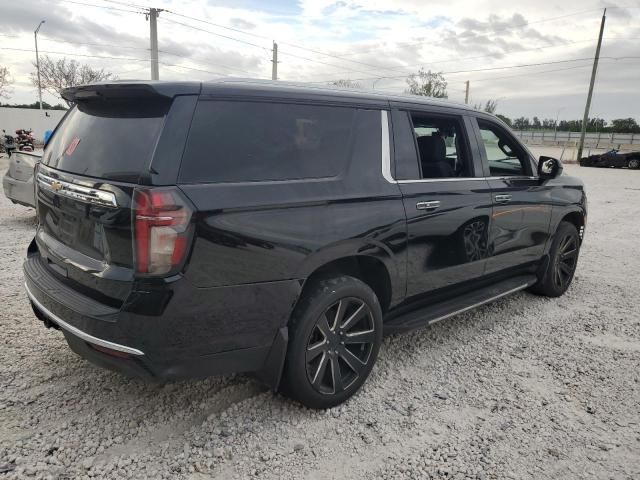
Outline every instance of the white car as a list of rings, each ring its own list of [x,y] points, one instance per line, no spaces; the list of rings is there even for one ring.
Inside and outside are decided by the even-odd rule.
[[[41,158],[41,153],[15,151],[9,159],[9,167],[3,179],[3,185],[5,196],[15,203],[34,208],[35,206],[34,181],[34,168]]]

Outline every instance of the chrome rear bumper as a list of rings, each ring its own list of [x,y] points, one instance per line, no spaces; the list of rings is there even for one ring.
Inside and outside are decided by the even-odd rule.
[[[49,320],[68,332],[81,339],[89,343],[121,352],[139,356],[144,356],[143,352],[137,349],[98,338],[86,333],[63,320],[43,306],[32,293],[29,289],[28,285],[25,282],[25,289],[30,300]]]

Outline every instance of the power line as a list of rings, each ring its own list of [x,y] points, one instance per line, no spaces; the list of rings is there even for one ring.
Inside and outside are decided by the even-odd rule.
[[[487,33],[473,35],[472,39],[491,35],[492,34],[516,28],[520,28],[541,23],[544,23],[570,17],[601,10],[600,7],[596,9],[592,9],[575,12],[561,16],[551,17],[515,25],[507,25],[503,28],[495,29]],[[357,52],[353,52],[346,55],[356,55],[376,50],[379,50],[379,47],[371,47],[371,48]],[[404,47],[421,45],[427,42],[423,41],[408,44]]]
[[[526,49],[514,50],[506,52],[498,52],[476,56],[470,57],[451,57],[444,59],[439,59],[434,61],[424,62],[416,64],[403,66],[389,67],[382,69],[390,71],[401,70],[419,67],[427,65],[430,66],[443,63],[454,62],[458,62],[468,60],[473,60],[494,57],[501,54],[504,55],[508,55],[551,48],[555,48],[580,43],[593,42],[592,38],[591,40],[582,40],[560,44],[543,46],[538,46]],[[348,70],[339,73],[347,74],[359,72],[356,70]],[[416,73],[407,71],[407,74]]]
[[[130,3],[127,3],[114,0],[102,0],[102,1],[115,4],[129,7],[130,6],[142,9],[147,11],[149,7],[147,6]]]
[[[148,51],[149,49],[145,47],[138,47],[123,45],[106,44],[96,43],[89,43],[79,42],[60,40],[49,37],[43,37],[44,40],[59,43],[64,43],[73,45],[86,46],[102,47],[109,48],[126,49],[137,50],[141,50]],[[169,53],[168,51],[164,53]]]
[[[277,42],[283,45],[287,45],[291,47],[307,51],[321,55],[349,62],[363,65],[378,69],[384,69],[384,67],[356,60],[345,58],[339,55],[332,54],[306,47],[297,44],[286,42]],[[165,10],[169,13],[184,18],[203,23],[216,27],[263,39],[270,40],[269,37],[244,30],[219,24],[205,20],[178,13],[170,10]]]
[[[59,2],[67,3],[84,6],[91,7],[100,8],[113,11],[118,11],[123,12],[141,14],[139,13],[144,13],[143,11],[131,9],[126,9],[115,7],[104,5],[100,5],[81,2],[76,1],[72,0],[56,0]]]
[[[148,59],[144,59],[137,57],[122,57],[106,56],[74,53],[73,56],[78,57],[94,58],[107,59],[119,60],[136,61],[151,61]],[[22,51],[25,52],[36,52],[32,49],[6,47],[0,47],[0,50]],[[55,55],[70,55],[69,52],[65,52],[51,51],[40,50],[40,53],[43,53]]]
[[[73,56],[116,60],[131,61],[149,62],[152,60],[136,57],[121,57],[105,56],[85,54],[73,54]],[[227,76],[228,73],[215,72],[198,68],[185,66],[183,65],[159,62],[161,65],[181,68],[208,73],[210,74]],[[6,47],[0,47],[0,50],[7,50],[29,52],[35,52],[31,49],[27,49]],[[45,51],[44,50],[40,52],[53,55],[62,55],[66,56],[70,54],[67,52]]]
[[[267,51],[271,51],[268,48],[243,40],[237,38],[224,35],[197,27],[181,22],[171,19],[164,19],[170,22],[190,28],[234,41],[249,45],[255,47],[260,48]],[[284,52],[280,51],[281,54],[289,55],[289,56],[307,61],[334,67],[339,69],[343,68],[343,66],[321,61],[298,55],[288,52]],[[368,71],[364,71],[352,70],[352,72],[367,74],[370,72]]]
[[[149,51],[149,48],[143,47],[138,47],[119,45],[108,44],[92,43],[75,42],[71,41],[57,40],[49,37],[44,37],[44,39],[50,41],[60,43],[66,43],[74,45],[85,46],[93,46],[111,48],[127,49]],[[164,50],[159,50],[159,52],[169,55],[187,59],[190,60],[188,56]],[[216,64],[216,66],[220,66],[232,70],[236,70],[243,73],[250,74],[252,73],[240,68],[227,66],[226,65]]]
[[[284,45],[322,55],[340,60],[354,63],[374,68],[378,70],[398,70],[411,67],[408,66],[384,67],[356,60],[344,58],[350,54],[340,55],[332,54],[292,43],[279,41],[279,44]],[[258,38],[269,39],[269,37],[244,30],[219,24],[205,20],[175,12],[167,9],[168,13],[195,21]],[[595,11],[600,9],[591,9],[539,20],[518,25],[508,25],[501,29],[495,29],[490,33],[478,35],[474,35],[475,38],[508,29],[517,28],[534,24],[552,21]],[[351,73],[358,72],[358,70],[349,70],[344,73]],[[298,56],[300,58],[309,61],[315,61],[307,58]],[[322,64],[334,66],[325,62]],[[350,55],[364,53],[358,52]],[[296,55],[289,53],[290,57]],[[421,41],[419,44],[425,43]],[[484,58],[485,56],[476,58]]]
[[[206,24],[213,26],[231,31],[237,32],[246,35],[267,40],[271,40],[269,37],[244,30],[232,27],[222,25],[202,19],[186,15],[170,10],[164,10],[168,13],[176,16]]]
[[[331,63],[321,61],[291,53],[292,52],[286,52],[280,51],[281,54],[311,62],[334,67],[339,69],[344,67]],[[372,71],[350,70],[350,72],[355,73],[361,73],[368,74]],[[383,78],[385,77],[378,76],[372,78]],[[339,72],[334,72],[337,73]]]
[[[422,65],[434,65],[440,63],[446,63],[452,61],[457,61],[472,60],[497,56],[495,53],[478,56],[437,60],[432,62],[418,64],[410,66],[383,67],[381,70],[392,71],[415,67]],[[60,43],[64,43],[83,46],[90,46],[149,51],[147,47],[138,47],[122,45],[77,42],[60,40],[49,37],[44,37],[45,40]],[[592,42],[594,40],[591,39],[587,40],[580,40],[556,45],[535,47],[506,52],[503,53],[507,55],[550,48],[555,48],[578,43]],[[250,75],[253,73],[239,68],[217,64],[218,66]],[[187,56],[164,50],[160,50],[161,53],[182,58],[189,59]],[[289,55],[308,61],[316,62],[315,60],[293,54]],[[20,38],[19,35],[0,34],[0,36],[12,38]],[[369,71],[364,72],[357,70],[348,70],[343,73],[369,73]],[[619,39],[629,38],[631,37],[615,37]]]
[[[193,29],[199,31],[224,38],[241,43],[245,44],[265,50],[270,52],[270,49],[266,47],[253,43],[240,39],[224,35],[207,30],[191,25],[168,18],[164,18],[164,20]]]
[[[567,63],[581,61],[591,61],[591,58],[580,58],[576,59],[570,59],[547,62],[540,62],[536,63],[512,65],[476,69],[460,70],[444,72],[439,73],[450,75],[464,73],[468,73],[486,71],[501,70],[515,68],[521,68],[537,66]],[[350,79],[353,81],[372,80],[379,79],[390,79],[405,78],[405,74],[401,76],[389,76],[360,78]],[[601,59],[615,60],[630,59],[640,59],[640,56],[623,56],[621,57],[601,57]],[[325,81],[311,82],[309,83],[329,83],[337,80],[323,80]]]

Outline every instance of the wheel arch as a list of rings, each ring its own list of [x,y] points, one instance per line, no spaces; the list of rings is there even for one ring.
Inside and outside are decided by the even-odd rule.
[[[387,264],[379,258],[371,255],[348,255],[328,260],[324,263],[316,263],[314,269],[309,271],[303,278],[303,284],[299,295],[291,310],[292,314],[305,294],[321,279],[341,275],[348,275],[359,279],[369,286],[377,296],[383,313],[389,308],[393,297],[393,282]],[[275,391],[279,389],[287,351],[289,322],[291,317],[290,315],[286,325],[281,326],[264,369],[258,373],[258,377]]]
[[[561,222],[565,221],[570,223],[574,225],[578,231],[580,237],[580,241],[582,241],[584,232],[585,224],[585,215],[583,211],[578,210],[574,210],[565,214],[560,220],[556,228]]]
[[[318,266],[306,276],[300,297],[320,279],[334,276],[347,275],[357,278],[370,287],[378,297],[383,313],[388,309],[392,302],[393,292],[393,284],[390,272],[386,264],[381,259],[374,256],[366,255],[350,255],[337,258]]]

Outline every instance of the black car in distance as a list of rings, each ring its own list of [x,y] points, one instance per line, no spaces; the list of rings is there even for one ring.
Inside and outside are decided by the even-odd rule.
[[[36,316],[47,326],[62,330],[71,349],[95,364],[145,378],[164,380],[238,372],[254,372],[262,381],[313,408],[326,408],[342,403],[359,389],[373,367],[384,334],[409,331],[524,289],[548,296],[561,296],[572,282],[586,221],[586,197],[581,181],[561,174],[561,162],[545,156],[538,162],[499,119],[463,106],[420,97],[396,96],[250,80],[223,80],[207,83],[143,82],[104,83],[66,89],[63,96],[75,104],[51,137],[36,173],[37,230],[24,264],[26,289]]]

